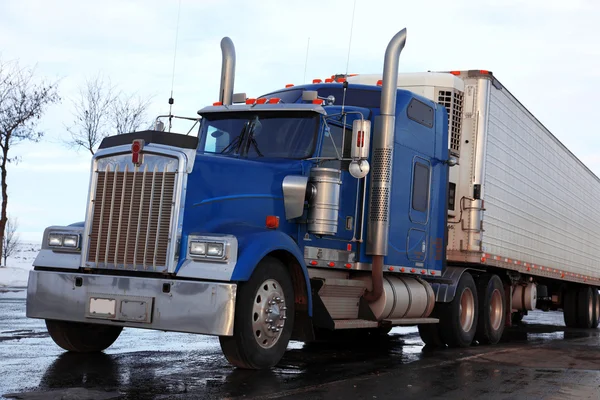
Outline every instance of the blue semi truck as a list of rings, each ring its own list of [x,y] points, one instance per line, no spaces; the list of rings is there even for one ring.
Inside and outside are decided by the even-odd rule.
[[[412,76],[398,82],[398,61],[407,37],[404,29],[393,37],[386,50],[383,76],[339,76],[253,98],[233,93],[235,54],[231,40],[222,40],[223,60],[220,101],[201,110],[197,137],[154,130],[107,137],[93,158],[86,218],[82,223],[47,228],[28,283],[27,316],[45,319],[51,338],[65,350],[80,352],[101,351],[112,345],[124,327],[218,335],[227,361],[240,368],[268,368],[280,362],[290,340],[312,341],[334,339],[337,332],[351,330],[372,339],[387,333],[396,325],[418,325],[422,340],[429,346],[469,346],[472,342],[498,343],[505,327],[532,309],[564,309],[566,325],[593,328],[598,326],[598,268],[571,275],[568,268],[543,264],[505,252],[483,228],[484,190],[494,206],[494,190],[484,185],[485,160],[475,155],[486,153],[482,124],[471,124],[470,118],[480,118],[494,101],[489,92],[502,87],[488,71],[468,71]]]

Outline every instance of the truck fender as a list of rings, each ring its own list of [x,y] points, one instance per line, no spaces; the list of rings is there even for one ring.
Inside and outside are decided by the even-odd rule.
[[[471,268],[459,267],[446,267],[441,277],[443,281],[435,281],[430,283],[435,295],[435,302],[447,303],[450,302],[454,299],[459,281],[464,273]]]
[[[232,281],[247,281],[260,261],[268,255],[275,252],[276,257],[284,252],[293,257],[301,269],[306,289],[307,304],[309,316],[312,316],[312,300],[309,276],[305,263],[304,258],[297,245],[288,235],[282,232],[274,230],[255,230],[257,231],[231,232],[238,238],[238,259],[231,278]]]

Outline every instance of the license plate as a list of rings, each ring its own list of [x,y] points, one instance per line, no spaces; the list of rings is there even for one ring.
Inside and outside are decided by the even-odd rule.
[[[116,299],[97,298],[91,297],[89,304],[89,312],[90,316],[107,317],[114,317],[116,314]]]

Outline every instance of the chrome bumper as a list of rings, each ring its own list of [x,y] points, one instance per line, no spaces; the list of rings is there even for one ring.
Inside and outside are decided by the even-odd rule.
[[[115,325],[149,329],[229,336],[233,335],[233,329],[237,284],[118,276],[97,275],[40,271],[30,271],[27,295],[27,317]],[[99,300],[105,304],[111,304],[111,312],[96,314],[91,308],[91,303]]]

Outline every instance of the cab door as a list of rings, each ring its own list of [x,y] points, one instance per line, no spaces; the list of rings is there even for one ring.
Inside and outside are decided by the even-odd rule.
[[[407,238],[407,256],[409,260],[418,261],[425,261],[426,249],[429,244],[427,243],[430,211],[431,185],[431,165],[429,160],[419,156],[414,156],[412,164],[412,174],[409,214],[409,228]]]

